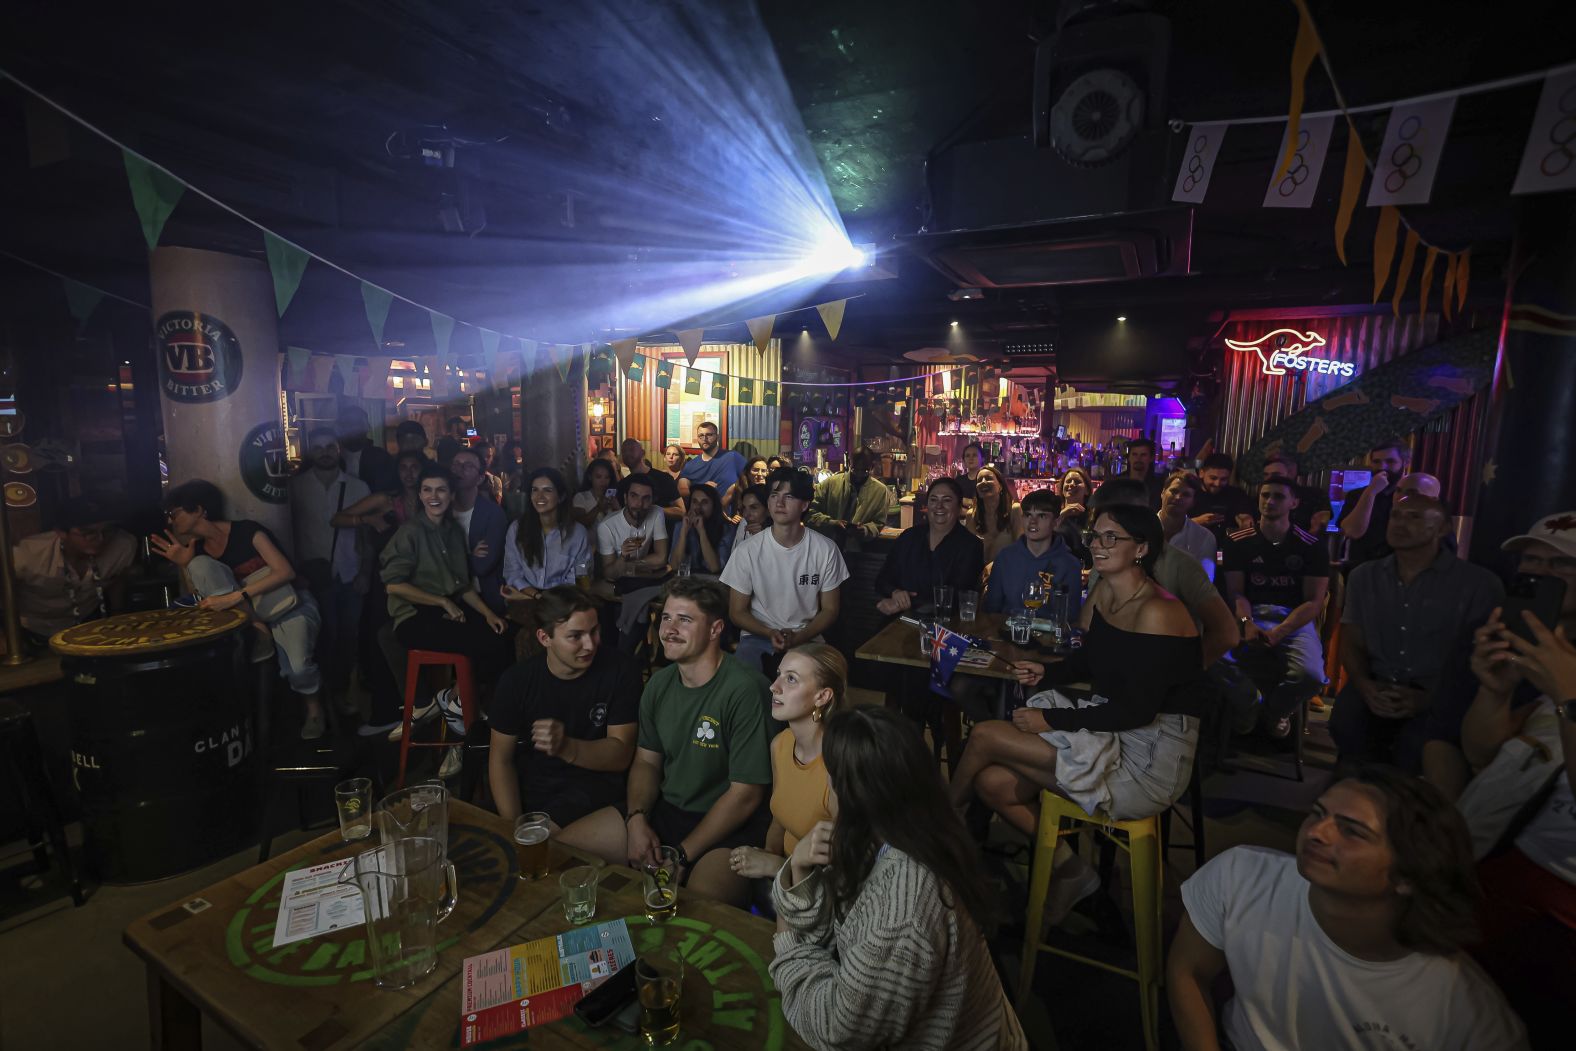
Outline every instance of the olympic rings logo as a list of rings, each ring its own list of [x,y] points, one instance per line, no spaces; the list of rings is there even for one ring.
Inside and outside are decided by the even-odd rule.
[[[1557,105],[1561,116],[1550,128],[1548,135],[1549,141],[1555,148],[1544,155],[1540,163],[1540,171],[1546,177],[1555,177],[1564,174],[1576,160],[1572,145],[1576,140],[1576,85],[1563,92]]]
[[[1207,174],[1202,155],[1207,150],[1209,143],[1208,135],[1200,134],[1195,137],[1192,147],[1192,151],[1184,167],[1184,176],[1182,182],[1182,190],[1186,193],[1192,193],[1197,186],[1204,180]]]
[[[1424,160],[1418,148],[1426,144],[1426,136],[1421,134],[1423,130],[1421,119],[1415,115],[1404,118],[1398,130],[1398,142],[1391,152],[1390,158],[1391,170],[1385,175],[1384,186],[1387,192],[1395,194],[1402,190],[1410,180],[1418,175],[1423,168]]]
[[[1277,194],[1283,198],[1290,197],[1307,180],[1310,170],[1304,157],[1304,151],[1308,149],[1311,139],[1309,131],[1305,129],[1299,129],[1297,144],[1287,173],[1281,180],[1277,187]]]

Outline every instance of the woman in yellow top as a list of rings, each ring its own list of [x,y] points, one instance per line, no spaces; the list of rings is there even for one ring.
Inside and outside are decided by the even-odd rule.
[[[773,782],[770,804],[772,819],[763,848],[736,847],[729,858],[733,871],[748,879],[768,879],[775,875],[799,841],[821,821],[829,820],[827,775],[821,757],[823,720],[842,702],[848,674],[846,661],[839,651],[826,643],[808,643],[790,649],[783,657],[776,680],[772,683],[772,716],[788,725],[771,743]]]

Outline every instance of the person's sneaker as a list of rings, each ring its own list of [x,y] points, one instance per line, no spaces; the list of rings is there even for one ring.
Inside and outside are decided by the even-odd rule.
[[[307,716],[300,730],[300,737],[304,740],[317,740],[323,736],[325,729],[325,723],[324,716],[320,713],[316,713]]]
[[[1059,926],[1067,917],[1078,903],[1096,893],[1101,885],[1098,871],[1085,863],[1076,873],[1066,877],[1054,872],[1047,894],[1045,906],[1045,923],[1050,926]]]
[[[434,701],[440,706],[450,730],[456,734],[463,736],[465,732],[463,708],[457,689],[453,687],[448,687],[438,692]]]
[[[195,608],[199,605],[201,600],[199,596],[194,594],[185,594],[175,597],[170,603],[169,608],[174,609]]]
[[[445,756],[437,772],[437,777],[441,780],[446,780],[459,774],[462,768],[463,756],[463,745],[454,745],[446,750]]]
[[[425,706],[413,709],[412,722],[412,728],[425,723],[438,715],[440,709],[436,697]],[[389,741],[400,741],[403,736],[403,719],[401,722],[395,723],[386,736]]]
[[[1316,695],[1309,701],[1309,706],[1311,711],[1319,713],[1323,713],[1329,710],[1330,705],[1326,702],[1322,696]]]
[[[1271,739],[1279,741],[1289,738],[1293,729],[1294,717],[1291,713],[1281,717],[1269,726],[1268,735]]]

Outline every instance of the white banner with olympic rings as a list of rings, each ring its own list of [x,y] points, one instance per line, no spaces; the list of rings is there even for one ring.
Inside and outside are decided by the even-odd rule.
[[[1576,189],[1576,69],[1569,69],[1546,77],[1512,193],[1518,195]]]
[[[1187,143],[1172,197],[1173,201],[1201,205],[1207,192],[1215,161],[1228,126],[1228,122],[1194,124],[1188,130]]]
[[[1370,207],[1428,204],[1456,101],[1455,96],[1395,106],[1390,114],[1381,148],[1373,163],[1373,175],[1367,202]]]
[[[1286,172],[1278,181],[1272,181],[1266,190],[1263,206],[1269,208],[1310,208],[1314,202],[1318,185],[1335,124],[1335,115],[1302,117],[1291,160]],[[1281,145],[1276,157],[1285,157],[1287,149],[1288,126],[1283,133]]]

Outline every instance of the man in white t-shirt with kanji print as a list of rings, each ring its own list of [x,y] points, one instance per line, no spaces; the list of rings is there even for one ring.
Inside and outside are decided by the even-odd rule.
[[[805,642],[815,641],[837,618],[840,608],[840,587],[849,575],[841,551],[831,539],[804,526],[804,516],[815,494],[811,476],[785,467],[772,472],[766,481],[771,528],[751,536],[733,549],[719,580],[730,589],[729,620],[743,632],[734,656],[756,672],[763,672],[762,659]]]
[[[1214,1051],[1227,1045],[1238,1051],[1497,1051],[1528,1048],[1525,1030],[1494,985],[1460,949],[1475,936],[1476,883],[1465,821],[1437,790],[1390,767],[1363,767],[1326,789],[1299,830],[1296,856],[1257,847],[1234,847],[1209,862],[1182,885],[1184,916],[1171,948],[1165,981],[1173,1019],[1186,1051]],[[1217,1020],[1210,988],[1224,968],[1229,969],[1235,992]]]

